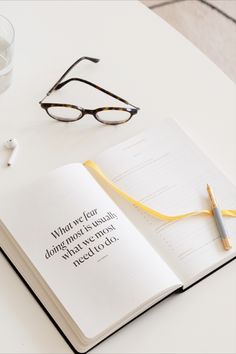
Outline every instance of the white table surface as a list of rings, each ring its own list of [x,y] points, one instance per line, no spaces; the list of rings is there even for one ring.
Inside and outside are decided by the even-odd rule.
[[[109,146],[131,136],[164,117],[174,117],[192,136],[229,177],[235,180],[236,174],[235,163],[236,141],[235,137],[236,119],[236,93],[234,84],[209,60],[192,45],[166,23],[137,1],[73,1],[0,1],[0,13],[11,19],[16,31],[14,82],[10,89],[0,96],[0,145],[9,137],[16,137],[21,145],[16,165],[11,168],[5,167],[9,152],[0,146],[0,193],[17,188],[61,165],[86,159]],[[153,308],[91,351],[97,353],[236,353],[236,262],[234,261],[184,293],[170,298]],[[38,102],[51,86],[74,60],[84,55],[102,58],[100,64],[84,63],[74,70],[74,75],[86,78],[129,100],[142,108],[136,118],[125,125],[116,127],[102,126],[91,117],[71,124],[58,123],[47,117]],[[71,350],[5,259],[0,256],[0,353],[71,353]],[[84,101],[80,105],[96,107],[98,93],[83,86],[73,86],[78,100],[83,93]]]

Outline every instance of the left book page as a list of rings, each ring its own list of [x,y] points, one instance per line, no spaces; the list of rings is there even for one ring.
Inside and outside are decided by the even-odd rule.
[[[167,265],[153,249],[81,164],[72,164],[60,168],[52,172],[44,178],[13,195],[6,198],[0,208],[0,220],[8,231],[6,237],[10,237],[13,245],[28,261],[29,265],[37,276],[41,285],[47,288],[49,296],[55,300],[58,308],[73,330],[81,336],[81,341],[85,344],[89,342],[89,338],[98,338],[106,336],[105,332],[111,332],[141,312],[169,292],[170,293],[182,285],[180,281]]]

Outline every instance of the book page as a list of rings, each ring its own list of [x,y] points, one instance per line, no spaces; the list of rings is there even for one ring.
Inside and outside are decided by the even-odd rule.
[[[194,144],[173,120],[166,120],[154,129],[145,132],[108,150],[96,157],[95,161],[109,178],[121,189],[134,198],[164,214],[174,215],[211,208],[206,189],[207,182],[211,185],[217,197],[220,206],[224,209],[235,209],[236,203],[236,189],[213,164]],[[100,181],[105,189],[111,193],[112,197],[127,214],[132,222],[139,228],[156,250],[170,265],[183,282],[190,283],[205,272],[209,272],[210,268],[221,264],[234,257],[236,248],[236,220],[232,218],[223,218],[234,247],[227,252],[223,249],[214,220],[211,216],[196,216],[173,222],[164,222],[153,217],[124,201]]]
[[[41,180],[6,198],[0,207],[1,220],[12,236],[12,241],[16,243],[15,251],[20,248],[23,255],[42,278],[41,284],[46,283],[49,295],[54,294],[55,300],[64,311],[66,318],[74,327],[78,326],[86,343],[86,338],[93,338],[128,318],[131,314],[171,289],[177,289],[180,285],[180,281],[161,258],[157,257],[153,249],[81,164],[73,164],[57,169]]]

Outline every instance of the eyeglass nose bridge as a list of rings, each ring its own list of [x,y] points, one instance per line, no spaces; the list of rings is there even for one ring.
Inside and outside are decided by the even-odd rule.
[[[87,109],[83,108],[82,111],[82,117],[84,117],[86,115],[91,115],[95,117],[95,110],[89,109]]]
[[[92,114],[93,115],[94,114],[94,110],[88,109],[83,109],[83,111],[84,115],[88,114]]]

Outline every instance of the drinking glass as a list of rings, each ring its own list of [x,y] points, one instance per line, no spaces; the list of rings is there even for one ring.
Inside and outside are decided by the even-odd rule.
[[[12,25],[8,19],[1,15],[0,16],[0,93],[1,93],[7,89],[10,85],[11,84],[12,70],[13,49],[14,43],[14,35],[15,37],[14,29]]]

